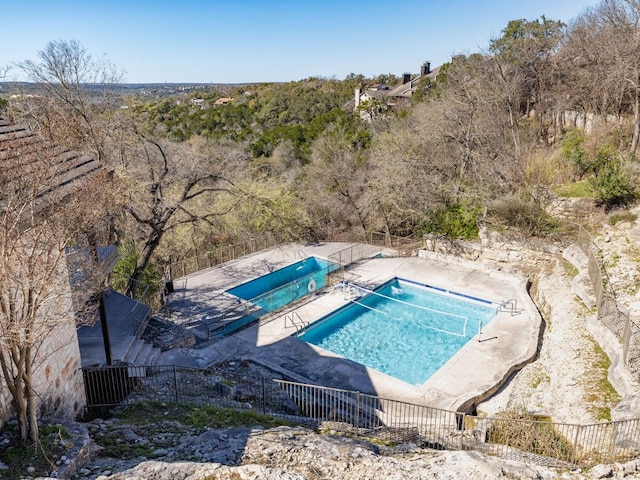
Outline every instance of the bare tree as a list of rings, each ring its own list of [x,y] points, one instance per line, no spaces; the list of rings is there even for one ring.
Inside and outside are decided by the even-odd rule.
[[[93,151],[99,161],[105,161],[108,153],[107,140],[113,128],[114,114],[117,110],[117,98],[113,87],[122,80],[123,73],[119,71],[105,58],[94,59],[78,41],[51,41],[39,54],[39,61],[28,60],[17,64],[30,80],[42,88],[42,95],[23,97],[22,107],[23,113],[34,119],[47,137],[84,151]]]
[[[567,94],[577,106],[590,113],[619,116],[630,113],[633,115],[633,134],[628,148],[630,152],[636,152],[640,138],[640,0],[602,0],[596,7],[587,10],[576,19],[569,32],[566,44],[560,53],[565,67],[567,82],[572,87],[566,89]]]
[[[130,215],[136,227],[135,235],[140,245],[138,259],[129,281],[128,294],[133,294],[144,272],[166,233],[183,225],[211,223],[213,219],[229,211],[233,204],[227,204],[222,210],[216,200],[218,196],[232,193],[234,189],[232,180],[233,170],[244,160],[237,157],[237,151],[213,146],[202,139],[193,139],[189,142],[178,144],[159,139],[142,132],[132,123],[131,130],[135,133],[121,151],[123,163],[117,170],[119,178],[129,186],[125,193],[125,209]]]
[[[413,109],[410,114],[391,122],[388,130],[379,132],[375,138],[371,151],[369,180],[368,184],[370,200],[372,205],[372,221],[378,228],[382,228],[387,234],[403,235],[412,232],[420,222],[426,209],[443,201],[443,190],[448,188],[445,173],[439,166],[439,138],[434,133],[435,110],[438,106],[437,102],[428,102]]]
[[[106,180],[99,164],[92,159],[78,155],[72,156],[68,150],[49,143],[1,117],[4,129],[0,137],[0,270],[0,369],[11,395],[17,415],[20,437],[23,442],[38,440],[37,408],[39,397],[34,372],[46,353],[42,348],[52,331],[62,325],[70,323],[75,329],[75,313],[71,283],[82,284],[90,288],[96,287],[93,264],[83,265],[82,271],[70,272],[67,262],[69,248],[79,247],[78,241],[94,228],[96,223],[104,221],[104,212],[97,200]]]
[[[0,79],[4,79],[9,74],[7,73],[11,70],[9,66],[4,66],[0,65]],[[5,110],[8,105],[8,100],[0,96],[0,113]]]
[[[490,41],[490,52],[498,83],[507,94],[508,105],[512,126],[517,122],[516,117],[524,117],[535,116],[537,125],[537,135],[548,145],[549,128],[555,119],[555,97],[553,93],[556,84],[557,70],[554,60],[562,39],[565,26],[562,22],[550,20],[543,16],[538,20],[529,21],[522,19],[510,21],[500,37]],[[520,147],[515,143],[516,156]]]
[[[476,54],[468,57],[457,57],[447,69],[446,81],[441,85],[439,94],[412,109],[407,115],[392,122],[388,130],[377,135],[371,151],[371,171],[368,184],[371,202],[375,207],[376,217],[382,220],[391,233],[408,234],[421,226],[430,214],[451,207],[460,207],[473,212],[492,198],[521,187],[530,152],[536,142],[529,122],[523,121],[527,112],[521,110],[519,77],[511,73],[501,76],[499,63],[491,56]]]
[[[350,133],[337,126],[329,128],[314,144],[311,163],[304,168],[303,186],[302,190],[303,200],[313,224],[324,233],[333,227],[337,230],[344,230],[352,227],[364,233],[371,227],[370,220],[371,207],[368,196],[367,179],[368,165],[362,151],[354,143]]]

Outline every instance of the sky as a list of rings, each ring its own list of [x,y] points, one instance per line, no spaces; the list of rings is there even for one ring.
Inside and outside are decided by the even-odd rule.
[[[38,61],[38,54],[50,41],[77,40],[94,59],[106,59],[124,73],[124,83],[242,83],[295,81],[311,77],[344,79],[350,72],[370,77],[380,74],[418,73],[423,62],[430,61],[432,68],[450,60],[452,55],[474,53],[487,48],[491,38],[499,37],[510,20],[519,19],[535,20],[543,16],[568,23],[587,8],[595,6],[600,2],[593,0],[205,0],[0,0],[3,45],[0,49],[0,66],[10,66],[25,60]],[[5,80],[25,80],[17,68],[12,68]]]

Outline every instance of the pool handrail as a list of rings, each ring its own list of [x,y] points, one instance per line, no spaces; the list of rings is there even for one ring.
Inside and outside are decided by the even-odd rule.
[[[287,326],[287,320],[289,320],[292,325],[296,328],[296,336],[299,336],[301,330],[303,330],[308,324],[308,322],[305,322],[300,316],[298,312],[294,310],[294,311],[288,313],[284,315],[285,325],[285,329]],[[297,317],[300,322],[300,324],[297,323],[295,319]]]
[[[517,305],[517,299],[513,298],[515,299],[511,299],[504,301],[497,306],[496,311],[496,315],[509,305],[510,305],[510,312],[512,316],[522,312],[518,310]]]

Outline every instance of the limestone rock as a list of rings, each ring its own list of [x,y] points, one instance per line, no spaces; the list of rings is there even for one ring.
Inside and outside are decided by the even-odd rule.
[[[591,281],[588,275],[589,266],[589,262],[587,257],[578,245],[572,244],[565,249],[562,254],[562,258],[572,264],[579,272],[574,278],[572,282],[572,292],[581,299],[585,306],[589,309],[593,308],[596,303],[596,298]]]
[[[612,421],[619,421],[640,418],[640,396],[630,396],[621,401],[616,407],[611,410],[611,417]]]

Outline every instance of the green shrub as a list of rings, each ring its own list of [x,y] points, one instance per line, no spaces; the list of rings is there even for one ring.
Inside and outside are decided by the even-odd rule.
[[[626,211],[624,212],[620,212],[610,215],[608,222],[609,224],[614,226],[619,223],[626,222],[635,222],[639,216],[631,212]]]
[[[131,245],[123,244],[119,246],[119,260],[113,270],[111,278],[111,286],[116,290],[123,293],[126,291],[130,277],[135,268],[139,255]],[[152,264],[148,264],[145,270],[141,280],[143,284],[151,286],[152,288],[157,286],[162,278],[155,270]]]
[[[553,186],[552,189],[553,193],[554,193],[560,197],[569,198],[580,198],[591,197],[593,193],[589,182],[585,180],[581,181],[573,182]]]
[[[581,177],[591,169],[591,163],[584,147],[585,135],[584,130],[575,128],[567,132],[562,142],[561,153],[562,157],[572,162],[579,170]]]
[[[599,170],[595,176],[590,178],[590,183],[597,204],[604,206],[607,211],[616,206],[627,205],[637,198],[637,194],[628,173],[622,167],[620,161],[610,161]]]
[[[527,196],[520,194],[511,194],[494,201],[488,206],[488,214],[494,218],[500,223],[517,229],[527,235],[533,236],[547,234],[557,228],[557,222],[551,217],[537,200],[531,196]]]
[[[428,213],[423,225],[424,231],[428,233],[435,233],[446,236],[452,239],[462,239],[477,238],[478,234],[478,222],[481,211],[479,207],[469,204],[456,203]]]

